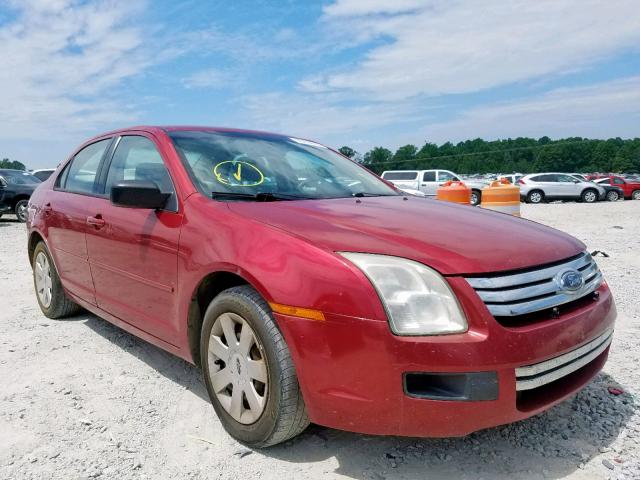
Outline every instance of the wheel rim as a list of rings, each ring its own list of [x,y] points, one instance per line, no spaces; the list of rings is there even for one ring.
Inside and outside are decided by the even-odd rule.
[[[471,196],[471,203],[472,205],[476,205],[478,202],[478,197],[476,193],[472,193]]]
[[[634,192],[632,198],[635,200],[640,200],[640,192],[638,191],[636,192]]]
[[[212,328],[208,348],[208,358],[209,376],[213,390],[220,404],[233,419],[243,424],[251,424],[258,420],[265,409],[268,390],[268,378],[266,362],[261,343],[248,323],[239,315],[232,313],[224,313],[217,318]]]
[[[50,306],[52,298],[52,284],[50,263],[47,257],[43,252],[39,252],[36,257],[34,270],[37,295],[42,305],[46,308]]]
[[[591,192],[587,192],[585,195],[585,201],[590,202],[596,201],[595,200],[596,198],[595,193]]]
[[[16,213],[17,217],[22,221],[26,220],[27,214],[27,204],[23,202],[17,206]]]
[[[541,200],[541,194],[537,192],[534,192],[531,196],[530,198],[533,203],[539,203]]]
[[[608,195],[609,202],[610,201],[617,201],[618,199],[618,194],[615,192],[610,192]]]

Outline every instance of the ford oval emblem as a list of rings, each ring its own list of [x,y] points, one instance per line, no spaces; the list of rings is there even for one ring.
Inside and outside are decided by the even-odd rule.
[[[582,275],[579,271],[575,270],[568,270],[561,273],[558,278],[557,282],[560,288],[565,292],[570,293],[574,293],[578,291],[583,287],[584,283],[584,279]]]

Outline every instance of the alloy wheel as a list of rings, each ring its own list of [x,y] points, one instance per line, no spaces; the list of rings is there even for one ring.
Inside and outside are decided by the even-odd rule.
[[[619,197],[619,195],[618,193],[614,191],[610,191],[607,195],[607,200],[613,202],[618,201]]]
[[[591,191],[589,191],[584,194],[584,198],[585,202],[590,203],[591,203],[595,202],[597,198],[595,192]]]
[[[268,377],[267,366],[263,348],[258,338],[248,322],[239,315],[229,312],[219,316],[212,327],[208,350],[208,364],[211,383],[216,396],[221,405],[232,418],[242,424],[250,424],[256,422],[262,414],[266,406],[268,390]]]
[[[542,195],[538,192],[534,192],[530,195],[530,199],[531,203],[540,203],[542,199]]]
[[[26,222],[27,218],[28,210],[28,204],[25,202],[19,202],[16,209],[16,217],[17,215],[19,221],[22,222]]]
[[[42,305],[46,308],[50,306],[52,298],[52,284],[50,263],[47,257],[43,252],[39,252],[36,257],[34,269],[36,289],[38,297]]]

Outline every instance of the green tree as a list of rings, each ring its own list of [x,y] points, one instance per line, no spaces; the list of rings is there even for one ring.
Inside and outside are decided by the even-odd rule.
[[[26,170],[26,166],[20,162],[18,161],[12,161],[7,158],[3,158],[0,162],[0,168],[8,169],[25,170]]]
[[[393,157],[393,153],[389,150],[383,147],[376,147],[371,150],[365,154],[363,164],[376,173],[380,174],[382,171],[390,169],[390,162]]]
[[[343,146],[338,149],[338,151],[349,158],[353,158],[356,154],[357,152],[353,149],[347,146]]]

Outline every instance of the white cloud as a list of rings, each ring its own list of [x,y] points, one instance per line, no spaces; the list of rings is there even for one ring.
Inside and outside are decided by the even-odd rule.
[[[184,78],[182,82],[185,87],[190,89],[203,88],[219,88],[225,86],[229,81],[229,76],[228,74],[217,69],[208,69],[196,72]]]
[[[358,64],[345,66],[342,71],[332,71],[300,83],[300,89],[309,88],[313,91],[348,91],[373,98],[390,100],[403,99],[422,94],[433,95],[471,92],[507,84],[577,71],[626,48],[637,48],[640,43],[640,18],[637,0],[619,0],[608,2],[597,0],[515,0],[511,2],[500,0],[467,1],[441,0],[397,0],[393,2],[354,0],[338,0],[324,9],[325,20],[335,26],[342,26],[345,35],[352,35],[363,41],[370,39],[382,40],[384,44],[373,47]]]
[[[4,123],[0,138],[51,138],[61,135],[71,135],[133,120],[135,116],[131,108],[113,94],[112,89],[128,78],[140,73],[150,64],[141,51],[144,35],[143,29],[129,25],[144,5],[136,1],[106,0],[88,4],[72,0],[30,0],[12,3],[16,17],[0,27],[0,57],[2,61],[0,72],[0,103],[3,107]]]
[[[557,89],[533,98],[471,109],[452,121],[427,125],[410,135],[398,140],[422,142],[426,139],[439,142],[451,140],[455,141],[479,137],[489,139],[525,136],[539,137],[546,135],[556,138],[575,136],[598,138],[621,137],[640,137],[640,76],[636,76],[587,86]]]

